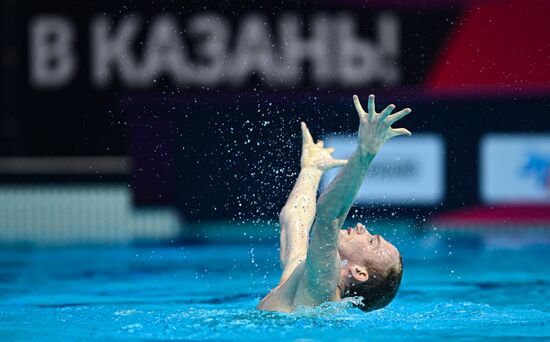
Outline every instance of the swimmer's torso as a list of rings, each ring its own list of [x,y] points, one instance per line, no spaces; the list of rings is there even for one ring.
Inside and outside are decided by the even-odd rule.
[[[258,304],[257,309],[271,311],[290,312],[294,311],[296,307],[303,305],[308,306],[314,306],[320,304],[316,302],[306,294],[304,287],[301,283],[305,269],[305,263],[301,262],[287,279],[281,283],[275,288]],[[335,294],[333,300],[338,300]]]

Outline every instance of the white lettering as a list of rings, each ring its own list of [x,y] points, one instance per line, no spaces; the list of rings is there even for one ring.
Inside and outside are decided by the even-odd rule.
[[[345,85],[356,86],[375,81],[379,81],[387,83],[392,83],[399,78],[396,58],[397,50],[396,46],[398,31],[395,20],[388,16],[385,19],[377,21],[378,27],[377,33],[381,36],[377,43],[360,39],[356,34],[356,22],[346,15],[342,15],[339,19],[337,30],[339,37],[340,47],[340,58],[339,62],[341,82]]]
[[[172,16],[164,15],[154,21],[147,37],[144,58],[144,63],[145,69],[150,81],[153,81],[162,74],[172,77],[177,84],[184,84],[189,81],[192,77],[193,70],[190,69],[182,39],[176,21]]]
[[[392,84],[400,80],[401,77],[397,62],[399,55],[400,38],[399,35],[399,23],[396,16],[384,12],[377,20],[378,41],[380,46],[379,51],[382,55],[382,60],[385,65],[385,69],[384,80]]]
[[[244,83],[251,74],[257,74],[261,77],[265,77],[269,81],[273,79],[273,71],[276,67],[273,59],[274,55],[273,48],[273,44],[266,19],[260,15],[255,14],[249,16],[244,19],[237,34],[235,51],[231,59],[231,71],[229,80],[232,85],[240,85]]]
[[[285,65],[284,74],[289,83],[295,83],[303,78],[303,63],[309,59],[312,64],[312,81],[317,84],[322,85],[326,84],[334,78],[334,74],[337,69],[330,64],[337,52],[331,48],[331,21],[324,15],[319,14],[314,16],[312,22],[311,36],[308,40],[302,37],[303,24],[296,15],[288,14],[283,16],[280,22],[279,29],[281,37],[281,48]]]
[[[97,17],[92,24],[91,50],[92,56],[91,61],[92,79],[95,84],[100,87],[104,87],[111,84],[113,77],[113,69],[119,71],[122,83],[131,86],[145,86],[149,83],[145,77],[143,70],[140,69],[132,50],[132,45],[139,28],[139,22],[137,18],[133,17],[127,17],[123,19],[119,25],[118,29],[115,33],[110,34],[111,28],[109,23],[110,19],[103,17]]]
[[[195,48],[198,56],[198,60],[195,64],[194,69],[196,83],[201,83],[205,85],[216,85],[222,82],[224,78],[224,69],[230,35],[230,27],[226,20],[215,15],[211,14],[203,14],[191,18],[189,25],[190,34],[201,41],[197,43]]]
[[[76,58],[72,51],[74,40],[74,29],[71,23],[67,20],[58,16],[39,16],[32,20],[30,26],[30,81],[33,86],[40,87],[59,87],[68,83],[74,75],[76,70],[77,62]]]
[[[342,14],[315,13],[309,17],[309,23],[296,13],[286,13],[275,19],[276,36],[272,33],[271,24],[263,15],[256,13],[244,16],[233,33],[226,17],[212,13],[200,13],[188,19],[186,37],[179,28],[178,17],[170,15],[154,16],[148,28],[135,16],[127,16],[117,21],[105,16],[99,16],[92,19],[90,40],[91,62],[90,66],[92,83],[98,87],[108,87],[117,79],[126,87],[151,87],[161,77],[169,78],[177,86],[194,86],[245,85],[252,75],[256,75],[262,83],[272,87],[281,85],[292,87],[304,82],[307,74],[309,83],[315,86],[331,85],[362,86],[378,82],[384,85],[395,84],[401,77],[398,63],[400,43],[399,36],[399,23],[396,16],[389,13],[383,13],[376,18],[375,37],[366,40],[358,31],[357,21],[352,15]],[[32,20],[30,28],[30,77],[32,85],[46,87],[61,86],[71,81],[75,74],[77,61],[73,48],[75,37],[74,27],[66,19],[56,16],[41,16]],[[136,41],[144,29],[148,31],[143,42]],[[235,41],[234,46],[230,48],[230,41]]]

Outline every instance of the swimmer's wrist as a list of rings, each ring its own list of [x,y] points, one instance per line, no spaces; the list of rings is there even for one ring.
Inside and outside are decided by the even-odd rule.
[[[371,144],[359,144],[358,147],[358,149],[362,156],[373,156],[377,154],[380,149],[381,146],[374,146]]]
[[[359,145],[357,149],[360,157],[361,162],[366,163],[370,163],[375,157],[379,150],[379,148],[368,147]]]

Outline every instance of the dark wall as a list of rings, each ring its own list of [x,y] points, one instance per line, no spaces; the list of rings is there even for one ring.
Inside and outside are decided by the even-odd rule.
[[[437,92],[429,81],[436,67],[447,62],[443,59],[470,16],[490,2],[454,1],[373,2],[351,1],[342,4],[330,1],[292,2],[209,2],[137,1],[113,2],[77,1],[66,3],[35,1],[3,1],[1,41],[3,54],[0,123],[0,156],[36,156],[131,155],[134,159],[134,172],[126,178],[134,190],[136,205],[177,205],[188,219],[272,217],[278,211],[293,183],[299,164],[299,121],[306,121],[315,137],[338,132],[353,133],[358,126],[351,100],[353,93],[365,98],[375,92],[380,106],[392,103],[413,108],[414,113],[401,123],[415,133],[434,132],[443,135],[447,149],[446,198],[438,207],[403,207],[400,212],[407,215],[422,215],[444,208],[453,208],[479,203],[477,157],[480,137],[487,132],[537,132],[550,130],[548,86],[533,92],[519,89],[527,83],[522,80],[504,92],[493,89]],[[109,71],[112,79],[104,85],[93,80],[93,57],[98,47],[92,45],[91,32],[95,18],[106,18],[115,33],[128,18],[139,18],[138,31],[130,43],[129,54],[138,63],[146,63],[145,52],[153,42],[147,39],[152,26],[161,15],[172,14],[180,28],[177,34],[198,66],[201,62],[196,52],[200,42],[190,36],[187,27],[189,20],[198,14],[212,13],[227,20],[229,29],[228,58],[233,54],[246,17],[254,13],[262,15],[277,53],[285,42],[280,41],[277,26],[283,14],[291,11],[301,18],[302,38],[309,39],[313,36],[312,21],[317,13],[334,19],[346,14],[358,25],[353,38],[371,44],[379,44],[378,19],[389,14],[398,24],[399,49],[393,61],[401,76],[393,80],[377,77],[353,84],[335,80],[319,83],[313,74],[314,62],[308,59],[299,67],[300,81],[280,85],[269,80],[260,72],[251,72],[240,84],[234,85],[230,78],[215,84],[177,80],[169,73],[160,73],[150,82],[132,82],[124,78],[121,66],[111,65]],[[75,31],[71,49],[77,62],[75,72],[61,85],[40,87],[31,81],[31,24],[38,16],[61,16]],[[14,177],[2,180],[37,181],[51,178],[38,175]],[[65,174],[54,181],[74,181],[77,177]],[[338,47],[342,40],[331,36],[330,41]],[[108,174],[91,181],[109,181]],[[456,67],[469,68],[466,60]],[[363,210],[386,210],[380,207],[370,207]],[[479,83],[483,85],[484,79],[480,70]]]

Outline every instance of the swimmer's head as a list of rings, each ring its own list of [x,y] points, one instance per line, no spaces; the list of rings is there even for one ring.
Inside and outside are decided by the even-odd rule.
[[[371,235],[362,224],[357,224],[356,227],[341,231],[339,239],[339,252],[342,262],[342,280],[344,297],[359,296],[363,297],[363,305],[359,307],[365,311],[377,310],[389,304],[396,294],[400,284],[402,275],[402,260],[399,251],[390,243],[378,235]]]

